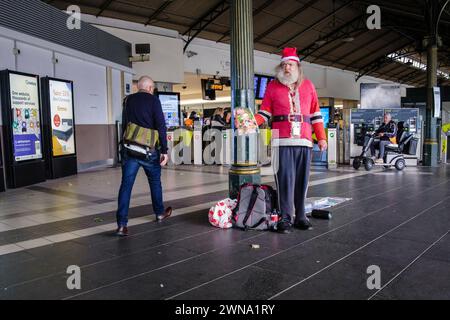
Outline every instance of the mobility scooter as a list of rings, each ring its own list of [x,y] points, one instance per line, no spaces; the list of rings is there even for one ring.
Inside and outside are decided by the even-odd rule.
[[[353,168],[357,170],[363,165],[366,170],[368,171],[372,170],[374,166],[381,166],[388,168],[395,166],[396,169],[400,171],[404,169],[406,165],[406,162],[404,158],[404,152],[411,154],[415,154],[417,145],[417,139],[409,132],[407,127],[404,127],[404,122],[398,122],[397,144],[388,144],[385,149],[385,154],[383,159],[383,163],[376,163],[373,156],[371,156],[370,148],[377,138],[374,132],[367,132],[365,141],[361,155],[354,158],[353,161]]]

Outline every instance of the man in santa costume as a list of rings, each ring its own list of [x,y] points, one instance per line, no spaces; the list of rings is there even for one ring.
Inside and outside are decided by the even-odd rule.
[[[311,81],[303,78],[303,74],[296,48],[284,48],[280,65],[276,68],[276,79],[268,84],[260,110],[255,116],[258,126],[272,119],[272,142],[274,157],[275,178],[277,186],[279,207],[281,214],[281,219],[276,229],[282,233],[290,233],[292,224],[295,228],[305,230],[313,229],[305,213],[305,202],[308,185],[311,159],[311,151],[313,146],[312,131],[316,134],[320,150],[324,151],[327,147],[326,136],[316,90]]]

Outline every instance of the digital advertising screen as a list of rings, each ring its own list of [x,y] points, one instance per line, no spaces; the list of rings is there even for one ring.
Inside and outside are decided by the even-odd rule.
[[[255,98],[258,98],[258,91],[259,77],[255,75],[254,78],[254,92]]]
[[[13,115],[12,127],[13,137],[14,158],[17,162],[34,159],[42,159],[41,136],[41,126],[39,96],[38,81],[38,76],[29,76],[13,73],[9,73],[11,107]]]
[[[323,119],[324,127],[324,128],[328,128],[329,120],[330,122],[330,107],[320,107],[320,111]]]
[[[400,108],[401,104],[401,96],[400,85],[390,84],[366,83],[361,83],[360,88],[361,109],[373,109],[396,108]]]
[[[165,118],[166,125],[169,129],[169,127],[179,127],[181,122],[180,117],[180,97],[179,93],[171,92],[159,92],[158,97],[161,103],[163,113]]]
[[[255,99],[263,99],[267,88],[267,86],[274,78],[275,77],[260,75],[255,75],[254,80]]]
[[[73,92],[73,84],[70,82],[55,80],[49,80],[49,95],[52,133],[52,149],[54,157],[75,154],[74,115],[72,94]]]

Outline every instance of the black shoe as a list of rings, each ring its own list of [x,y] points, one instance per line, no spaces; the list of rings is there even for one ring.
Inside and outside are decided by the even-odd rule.
[[[165,219],[169,217],[172,213],[172,209],[171,207],[167,207],[169,208],[165,209],[164,213],[161,215],[157,216],[157,222],[160,222]]]
[[[277,224],[277,232],[287,234],[291,232],[291,224],[287,221],[282,221]]]
[[[313,229],[312,225],[309,220],[301,220],[294,223],[294,227],[301,230],[311,230]]]

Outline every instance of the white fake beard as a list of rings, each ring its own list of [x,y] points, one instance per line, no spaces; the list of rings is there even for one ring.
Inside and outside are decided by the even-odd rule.
[[[280,68],[277,73],[277,79],[283,84],[287,86],[288,86],[297,82],[299,77],[299,71],[297,70],[292,70],[292,71],[290,75],[286,75],[284,72],[284,70]]]

